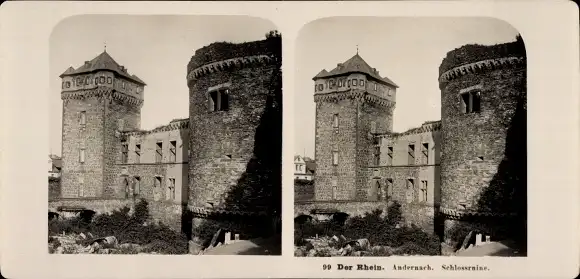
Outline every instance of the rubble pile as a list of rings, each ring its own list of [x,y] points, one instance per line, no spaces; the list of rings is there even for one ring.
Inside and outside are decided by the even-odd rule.
[[[149,253],[144,252],[148,250],[146,245],[141,245],[130,243],[124,243],[120,244],[115,236],[99,237],[94,237],[90,232],[86,235],[82,233],[78,234],[63,234],[62,235],[50,236],[49,237],[48,245],[49,253],[54,254],[156,254],[155,252]]]
[[[323,257],[346,256],[358,257],[365,256],[374,256],[409,255],[402,251],[402,247],[393,248],[389,246],[373,245],[365,238],[354,240],[350,240],[343,236],[344,235],[338,236],[334,235],[333,237],[324,236],[304,239],[306,240],[306,245],[299,246],[295,246],[294,255],[298,257]]]

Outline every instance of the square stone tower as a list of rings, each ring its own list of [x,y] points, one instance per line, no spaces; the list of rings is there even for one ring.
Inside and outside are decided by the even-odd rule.
[[[342,200],[368,200],[366,167],[372,163],[373,146],[378,145],[375,141],[373,135],[392,131],[393,117],[393,112],[395,105],[397,85],[388,78],[380,76],[379,72],[364,61],[358,53],[345,62],[339,64],[330,72],[323,70],[313,78],[314,82],[314,99],[316,103],[316,119],[315,158],[317,162],[317,176],[315,186],[315,200],[319,201]]]
[[[76,69],[70,67],[61,75],[62,81],[61,99],[63,100],[62,121],[62,181],[61,198],[111,198],[122,197],[124,192],[115,180],[114,165],[119,159],[121,143],[118,132],[127,129],[140,129],[140,113],[143,102],[143,89],[146,84],[136,76],[128,73],[124,66],[120,65],[105,51]]]

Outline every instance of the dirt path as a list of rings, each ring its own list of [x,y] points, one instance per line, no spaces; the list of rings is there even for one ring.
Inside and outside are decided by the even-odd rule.
[[[281,255],[281,240],[280,236],[276,236],[268,239],[264,239],[244,240],[227,245],[223,245],[209,250],[204,253],[204,255]]]

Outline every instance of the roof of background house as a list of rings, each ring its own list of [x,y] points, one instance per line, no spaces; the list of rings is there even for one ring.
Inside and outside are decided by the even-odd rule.
[[[100,54],[96,57],[89,61],[87,61],[81,66],[77,69],[70,67],[62,74],[59,76],[61,77],[80,74],[93,72],[101,70],[106,70],[111,71],[119,75],[142,85],[147,85],[141,79],[134,75],[129,74],[124,66],[119,65],[106,51]]]
[[[306,171],[312,173],[314,173],[316,170],[316,162],[312,160],[308,160],[310,161],[306,161]]]
[[[343,63],[338,64],[336,68],[335,68],[329,72],[324,69],[315,76],[313,80],[320,78],[324,78],[358,72],[359,73],[363,73],[377,80],[395,87],[398,88],[398,86],[393,81],[386,77],[381,77],[378,71],[374,68],[372,68],[358,53]]]

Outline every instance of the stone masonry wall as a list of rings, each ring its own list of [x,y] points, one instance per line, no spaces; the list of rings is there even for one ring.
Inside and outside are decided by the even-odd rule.
[[[337,200],[351,200],[355,198],[356,158],[356,133],[357,125],[358,105],[355,100],[347,99],[337,103],[323,102],[316,103],[316,123],[315,156],[317,164],[315,187],[315,199],[320,201],[333,199],[333,180],[337,187],[335,195]],[[338,113],[339,123],[338,133],[333,127],[333,115]],[[338,152],[338,165],[334,167],[332,155],[333,150]]]
[[[191,134],[190,187],[191,191],[190,196],[191,205],[202,207],[211,202],[215,207],[219,207],[224,203],[230,189],[236,185],[248,168],[248,164],[254,155],[254,145],[256,129],[260,123],[269,94],[267,84],[271,78],[274,67],[251,67],[232,72],[218,72],[199,79],[190,90],[190,128]],[[207,91],[209,87],[228,83],[229,92],[229,111],[209,111]]]
[[[484,230],[494,239],[509,238],[519,241],[525,246],[527,182],[526,158],[526,76],[525,47],[519,37],[516,42],[495,46],[465,46],[450,52],[442,64],[440,82],[442,105],[442,140],[441,177],[442,184],[441,197],[441,209],[446,216],[445,225],[445,240],[449,243],[458,241],[463,237],[458,231],[466,233],[470,230]],[[481,96],[480,112],[465,114],[460,93],[479,91]],[[515,215],[520,217],[509,221],[505,218]],[[477,60],[478,57],[494,60]],[[452,70],[450,75],[448,69]]]
[[[61,195],[65,198],[79,197],[81,193],[85,197],[97,197],[101,196],[103,179],[103,133],[104,111],[103,98],[91,97],[83,100],[69,99],[63,100],[63,108],[62,149],[62,173],[61,177],[62,189]],[[82,128],[81,121],[81,111],[86,111],[86,125]],[[80,150],[85,148],[85,162],[80,164]],[[81,185],[84,185],[82,193],[79,192]]]
[[[123,119],[123,125],[125,129],[139,129],[140,115],[140,107],[128,104],[116,99],[108,98],[105,107],[105,115],[103,139],[104,139],[104,179],[103,184],[105,197],[113,197],[120,198],[125,195],[125,190],[123,185],[119,183],[118,177],[115,171],[117,163],[120,163],[121,157],[121,139],[119,130],[119,120]]]

